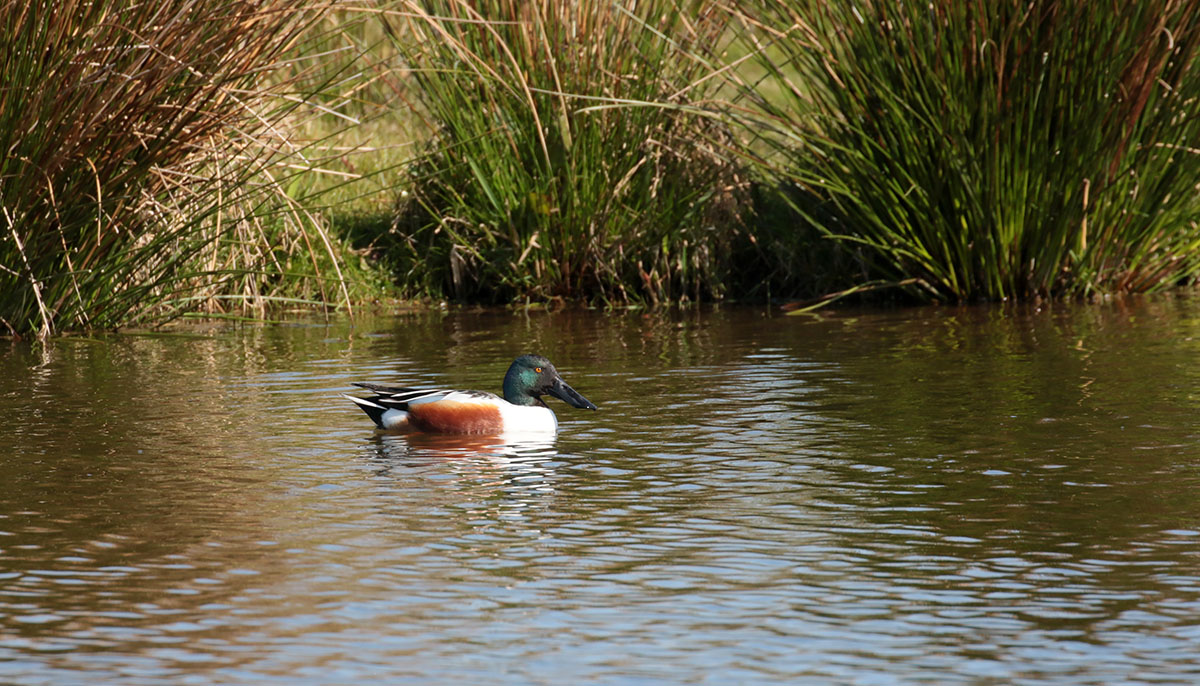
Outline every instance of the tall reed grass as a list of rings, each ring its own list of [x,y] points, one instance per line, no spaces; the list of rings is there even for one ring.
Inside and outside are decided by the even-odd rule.
[[[490,302],[568,298],[611,303],[776,295],[882,282],[926,298],[964,300],[1151,290],[1192,280],[1200,269],[1200,3],[1157,0],[1129,5],[1078,0],[838,2],[822,0],[749,0],[726,6],[701,0],[398,0],[387,5],[315,5],[306,0],[0,3],[0,284],[0,331],[18,335],[152,322],[192,312],[263,315],[277,303],[350,304],[382,290],[337,234],[379,248],[407,294]],[[402,186],[400,209],[384,205],[394,182]],[[747,52],[725,50],[738,37]]]
[[[741,227],[734,220],[739,179],[723,153],[732,140],[718,119],[696,115],[719,83],[708,78],[715,67],[700,54],[723,36],[725,15],[704,8],[705,4],[659,0],[631,3],[602,0],[482,0],[443,0],[431,2],[402,2],[392,25],[409,84],[404,92],[413,113],[425,122],[432,137],[427,153],[411,167],[412,182],[396,233],[400,278],[409,291],[487,301],[565,297],[607,301],[662,301],[722,294],[730,267],[729,253]]]
[[[858,248],[870,277],[899,282],[921,297],[961,300],[1153,290],[1191,280],[1200,266],[1200,149],[1200,3],[1170,0],[1124,3],[1079,0],[846,2],[762,0],[744,13],[763,78],[744,91],[757,102],[768,132],[752,143],[774,153],[768,167],[797,209],[830,236]]]
[[[0,324],[12,334],[79,328],[105,328],[165,317],[206,306],[211,310],[282,297],[331,301],[348,298],[340,273],[341,254],[321,224],[295,202],[296,147],[287,138],[285,119],[307,95],[294,89],[300,78],[293,62],[282,62],[317,16],[304,0],[229,0],[217,3],[187,0],[141,3],[128,0],[67,0],[56,3],[3,3],[0,12],[0,148]],[[290,269],[310,275],[311,292],[274,292]],[[292,76],[278,78],[285,65]]]

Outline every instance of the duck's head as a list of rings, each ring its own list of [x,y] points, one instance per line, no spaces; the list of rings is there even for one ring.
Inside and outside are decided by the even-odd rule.
[[[554,396],[575,407],[594,410],[598,408],[564,382],[553,365],[547,358],[536,355],[522,355],[514,360],[507,372],[503,384],[504,397],[509,402],[516,405],[544,405],[541,396],[548,394]]]

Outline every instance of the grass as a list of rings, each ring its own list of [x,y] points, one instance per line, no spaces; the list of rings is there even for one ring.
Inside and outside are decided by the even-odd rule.
[[[49,334],[60,330],[104,328],[166,319],[188,311],[263,311],[272,301],[350,304],[350,294],[341,268],[346,250],[305,206],[301,176],[316,167],[290,136],[289,120],[316,88],[305,82],[313,70],[290,57],[299,43],[310,38],[319,15],[303,0],[207,3],[196,0],[169,0],[159,3],[100,0],[33,5],[11,2],[0,7],[0,35],[6,45],[0,79],[0,199],[0,322],[11,334]]]
[[[868,277],[903,283],[917,297],[953,300],[1015,298],[1156,290],[1192,280],[1200,264],[1200,210],[1195,179],[1200,178],[1200,78],[1196,60],[1200,36],[1200,9],[1194,3],[964,2],[837,3],[766,0],[745,15],[765,80],[744,91],[757,104],[765,131],[753,144],[771,151],[760,168],[788,191],[787,199],[808,222],[846,246],[859,248]],[[762,82],[777,96],[762,98]]]
[[[1155,290],[1194,281],[1200,266],[1200,79],[1197,74],[1200,10],[1194,3],[1094,4],[1078,0],[978,3],[956,0],[856,4],[807,0],[757,0],[721,5],[698,1],[441,0],[315,4],[306,0],[133,2],[102,0],[36,6],[0,5],[0,145],[0,328],[15,336],[164,322],[178,316],[257,317],[295,306],[348,309],[391,295],[492,303],[572,300],[611,305],[818,295],[850,296],[888,287],[925,300],[1011,299]]]
[[[411,179],[392,248],[400,282],[410,293],[492,302],[563,298],[610,302],[658,302],[723,296],[731,246],[741,229],[734,218],[740,184],[724,150],[733,143],[720,121],[696,114],[719,83],[705,78],[712,68],[697,49],[723,36],[722,14],[695,15],[689,6],[667,0],[633,4],[595,0],[402,2],[390,19],[395,44],[403,59],[406,105],[428,130],[429,148],[410,167]]]

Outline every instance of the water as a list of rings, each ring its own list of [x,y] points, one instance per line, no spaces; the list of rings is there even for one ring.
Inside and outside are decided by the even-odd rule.
[[[23,684],[868,684],[1183,684],[1200,680],[1200,302],[1168,297],[1086,306],[848,311],[811,319],[729,308],[660,316],[592,313],[428,313],[345,323],[182,329],[170,335],[123,335],[54,341],[45,351],[13,344],[0,351],[0,682]],[[550,355],[569,383],[601,407],[590,413],[553,401],[563,431],[553,443],[508,444],[485,438],[376,436],[362,413],[340,397],[356,379],[496,390],[511,357],[528,350]]]

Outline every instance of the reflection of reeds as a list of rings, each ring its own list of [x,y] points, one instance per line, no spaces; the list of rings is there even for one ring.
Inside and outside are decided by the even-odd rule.
[[[403,55],[416,113],[423,117],[434,137],[428,154],[413,166],[414,192],[402,218],[403,282],[413,290],[484,300],[557,296],[649,301],[708,296],[722,291],[734,221],[711,222],[718,200],[729,206],[733,174],[716,151],[729,142],[723,128],[711,118],[696,117],[694,106],[712,93],[717,82],[703,79],[711,69],[697,54],[721,36],[724,25],[718,12],[698,13],[671,0],[631,3],[596,0],[484,1],[402,2],[404,22],[394,21],[394,41]]]
[[[315,277],[313,288],[339,298],[337,260],[332,240],[288,198],[288,180],[275,165],[285,142],[279,124],[298,98],[281,99],[293,80],[275,77],[281,55],[301,37],[313,18],[302,0],[208,3],[193,0],[135,3],[119,0],[89,2],[7,3],[0,7],[0,40],[5,44],[0,78],[0,226],[0,320],[9,332],[109,327],[207,304],[211,310],[223,299],[260,303],[279,295],[261,272],[285,273],[293,257]]]
[[[1198,266],[1200,204],[1195,184],[1200,175],[1200,74],[1197,69],[1200,5],[1162,0],[1147,3],[906,1],[850,3],[764,0],[755,27],[764,28],[758,63],[766,71],[772,97],[754,89],[776,135],[763,137],[781,155],[774,171],[803,188],[791,201],[826,232],[860,248],[873,273],[888,280],[911,279],[909,288],[925,297],[958,299],[1151,290],[1192,278]]]

